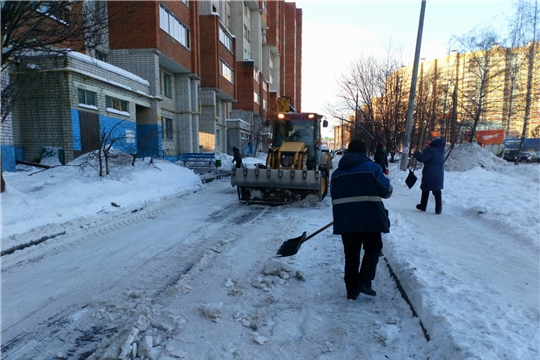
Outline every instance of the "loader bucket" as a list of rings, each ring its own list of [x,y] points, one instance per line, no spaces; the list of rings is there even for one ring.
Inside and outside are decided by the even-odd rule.
[[[317,170],[310,170],[256,169],[239,168],[233,170],[231,176],[231,182],[232,186],[237,186],[239,201],[247,203],[286,204],[302,200],[312,195],[319,201],[323,199],[326,194],[328,185],[328,177],[325,172]]]

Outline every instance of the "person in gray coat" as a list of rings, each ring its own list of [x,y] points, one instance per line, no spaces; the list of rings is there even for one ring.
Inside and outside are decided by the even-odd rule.
[[[444,186],[444,161],[445,145],[446,143],[445,138],[441,137],[432,140],[428,147],[425,148],[422,152],[416,151],[414,155],[416,159],[424,164],[422,172],[422,179],[420,187],[422,191],[421,200],[420,204],[416,204],[416,208],[421,211],[426,211],[430,191],[432,192],[435,198],[435,214],[441,214],[442,210],[442,190]]]

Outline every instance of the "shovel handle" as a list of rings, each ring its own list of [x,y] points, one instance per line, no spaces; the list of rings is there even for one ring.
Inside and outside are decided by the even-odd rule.
[[[323,227],[319,229],[313,233],[306,237],[302,243],[313,237],[326,229],[333,225],[334,222],[333,221]]]

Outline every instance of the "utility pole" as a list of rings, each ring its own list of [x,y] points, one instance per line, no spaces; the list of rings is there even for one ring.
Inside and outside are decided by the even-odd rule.
[[[420,16],[417,36],[415,54],[409,99],[408,105],[408,109],[406,117],[406,130],[402,148],[400,166],[400,170],[407,170],[408,156],[410,144],[410,136],[412,119],[416,92],[416,82],[417,78],[419,61],[424,19],[426,0],[422,0]]]

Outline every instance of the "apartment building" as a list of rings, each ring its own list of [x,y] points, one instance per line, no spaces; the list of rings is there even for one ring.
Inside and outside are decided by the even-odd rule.
[[[106,7],[99,7],[104,16],[121,13],[128,4],[132,13],[127,21],[113,21],[103,35],[106,39],[95,49],[84,53],[50,54],[42,53],[30,54],[10,69],[10,76],[19,87],[40,89],[32,92],[25,91],[13,112],[9,124],[2,124],[2,169],[14,170],[14,160],[39,161],[43,147],[61,147],[65,162],[94,149],[102,142],[115,138],[115,148],[142,156],[155,156],[174,161],[184,152],[232,152],[232,146],[241,147],[248,154],[267,147],[271,137],[271,124],[276,97],[286,94],[299,109],[301,84],[301,9],[284,1],[234,1],[226,0],[196,1],[182,0],[178,1],[140,1],[136,2],[108,1]]]
[[[525,97],[527,89],[528,68],[525,59],[530,47],[508,48],[494,44],[492,48],[475,52],[461,53],[454,51],[441,59],[424,60],[420,63],[417,83],[416,108],[419,114],[433,114],[425,118],[429,130],[450,138],[462,137],[466,138],[467,130],[476,121],[476,129],[482,131],[500,130],[507,142],[514,143],[522,135],[525,117]],[[527,127],[525,148],[540,147],[540,52],[536,52],[535,63],[536,69],[533,73],[532,82],[531,104]],[[404,79],[401,88],[409,90],[412,71],[412,65],[399,70],[392,75],[390,80]],[[403,103],[407,102],[408,92],[403,92]],[[455,119],[451,119],[453,107],[455,111]],[[390,85],[395,82],[387,81]],[[501,145],[503,140],[501,135]]]

